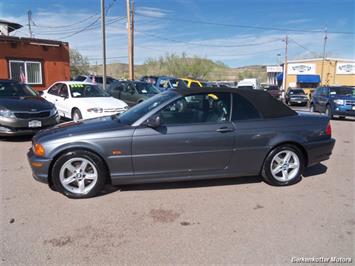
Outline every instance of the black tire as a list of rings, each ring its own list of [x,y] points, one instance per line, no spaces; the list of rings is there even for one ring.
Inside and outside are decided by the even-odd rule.
[[[343,120],[347,117],[344,116],[339,116],[339,119]]]
[[[328,119],[333,119],[333,116],[332,111],[329,105],[327,105],[326,107],[325,114],[330,118]]]
[[[276,147],[272,150],[267,156],[264,162],[263,169],[262,167],[261,175],[264,181],[269,184],[275,186],[285,186],[294,184],[298,182],[302,179],[301,175],[304,169],[305,165],[305,159],[303,153],[296,146],[288,144],[287,144]],[[282,151],[290,151],[297,155],[299,160],[299,168],[296,173],[295,177],[290,180],[285,181],[281,181],[275,178],[271,172],[271,163],[272,163],[275,156]]]
[[[55,188],[60,192],[69,198],[73,198],[77,199],[82,198],[88,198],[92,197],[96,195],[103,190],[105,184],[107,179],[108,173],[105,165],[101,158],[96,154],[89,151],[83,150],[73,150],[75,151],[70,151],[58,157],[54,163],[52,170],[52,182]],[[97,178],[96,182],[92,188],[88,191],[84,193],[76,193],[65,188],[60,180],[60,173],[63,166],[68,161],[74,158],[87,159],[97,170]],[[73,181],[74,183],[77,181]]]
[[[72,119],[73,121],[82,119],[82,115],[79,109],[74,109],[72,112]],[[78,119],[75,118],[77,117]]]

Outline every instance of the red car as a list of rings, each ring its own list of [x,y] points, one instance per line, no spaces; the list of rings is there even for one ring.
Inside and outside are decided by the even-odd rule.
[[[263,87],[264,91],[266,91],[272,96],[277,99],[280,99],[281,95],[281,92],[277,85],[264,85]]]

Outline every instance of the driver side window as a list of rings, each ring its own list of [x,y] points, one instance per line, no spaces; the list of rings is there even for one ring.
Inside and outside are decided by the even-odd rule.
[[[230,113],[230,93],[205,93],[201,94],[198,94],[186,96],[179,99],[170,104],[163,109],[158,114],[161,118],[163,124],[167,125],[178,124],[209,123],[221,123],[229,121]]]

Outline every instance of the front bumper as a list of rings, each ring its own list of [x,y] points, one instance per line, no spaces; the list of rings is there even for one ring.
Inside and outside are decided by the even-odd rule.
[[[40,182],[48,184],[49,170],[52,159],[38,157],[33,153],[32,148],[28,151],[27,156],[30,166],[32,170],[32,174],[34,179]]]
[[[0,136],[10,136],[29,135],[34,134],[40,130],[48,128],[55,125],[59,123],[60,118],[59,115],[55,115],[47,118],[35,118],[29,119],[7,118],[3,118],[3,116],[0,120]],[[33,128],[29,127],[29,122],[34,120],[42,122],[41,123],[41,127],[35,127]]]
[[[317,164],[321,162],[329,159],[335,144],[335,139],[331,138],[326,140],[308,143],[304,144],[305,149],[307,153],[308,161],[307,166],[311,166]]]
[[[334,107],[333,114],[333,115],[340,116],[346,116],[355,117],[355,109],[353,109],[353,106],[349,105],[337,105]]]
[[[308,103],[308,99],[304,98],[290,98],[289,102],[292,104],[306,104]]]

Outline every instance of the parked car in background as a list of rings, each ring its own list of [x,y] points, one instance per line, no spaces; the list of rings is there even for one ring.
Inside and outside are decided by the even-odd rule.
[[[80,75],[76,77],[75,77],[73,81],[77,81],[89,83],[94,83],[102,86],[103,82],[103,76],[98,75]],[[109,76],[106,76],[106,84],[108,85],[112,83],[114,81],[116,81],[117,80]]]
[[[307,106],[309,100],[307,95],[306,94],[303,89],[296,88],[294,89],[290,89],[286,92],[285,97],[285,103],[289,105],[300,105]]]
[[[187,87],[186,83],[182,80],[174,77],[160,76],[160,78],[159,76],[155,85],[157,88],[163,91],[165,90],[177,88],[183,89],[187,88]]]
[[[188,78],[181,78],[181,80],[183,80],[188,88],[195,88],[204,87],[204,83],[197,80],[192,79]]]
[[[260,89],[260,85],[259,81],[255,78],[250,78],[252,79],[244,79],[238,82],[237,88],[250,89]]]
[[[159,77],[157,76],[142,76],[139,80],[144,82],[149,83],[153,85],[156,85],[157,81]]]
[[[350,117],[355,117],[355,87],[345,86],[330,86],[328,87],[319,87],[313,94],[310,106],[311,111],[323,113],[327,114],[329,118],[333,118],[335,115],[341,118]]]
[[[72,119],[75,121],[92,118],[122,113],[128,109],[128,105],[122,101],[114,98],[97,85],[91,83],[67,81],[60,81],[55,83],[48,89],[43,92],[42,97],[51,102],[57,107],[60,116]]]
[[[7,136],[18,135],[33,134],[37,132],[38,130],[53,126],[59,122],[59,116],[56,107],[51,103],[42,98],[31,88],[27,85],[18,83],[17,81],[9,80],[0,80],[0,136]]]
[[[130,106],[136,105],[137,104],[161,92],[154,86],[152,84],[140,81],[115,81],[108,86],[107,92],[114,97],[123,101]]]
[[[97,195],[107,182],[114,185],[123,184],[176,181],[261,175],[267,183],[279,186],[291,185],[301,180],[301,175],[305,167],[327,160],[331,155],[335,140],[331,138],[331,129],[328,117],[310,113],[297,113],[265,92],[258,90],[247,90],[199,88],[195,89],[172,89],[159,94],[137,105],[120,115],[63,124],[52,129],[42,131],[33,138],[33,145],[28,154],[28,158],[32,168],[34,179],[51,184],[59,191],[70,198],[83,198]],[[38,162],[42,163],[40,167],[33,167]]]
[[[261,88],[265,91],[267,91],[270,95],[279,100],[281,96],[281,92],[278,86],[277,85],[273,85],[264,84]]]

